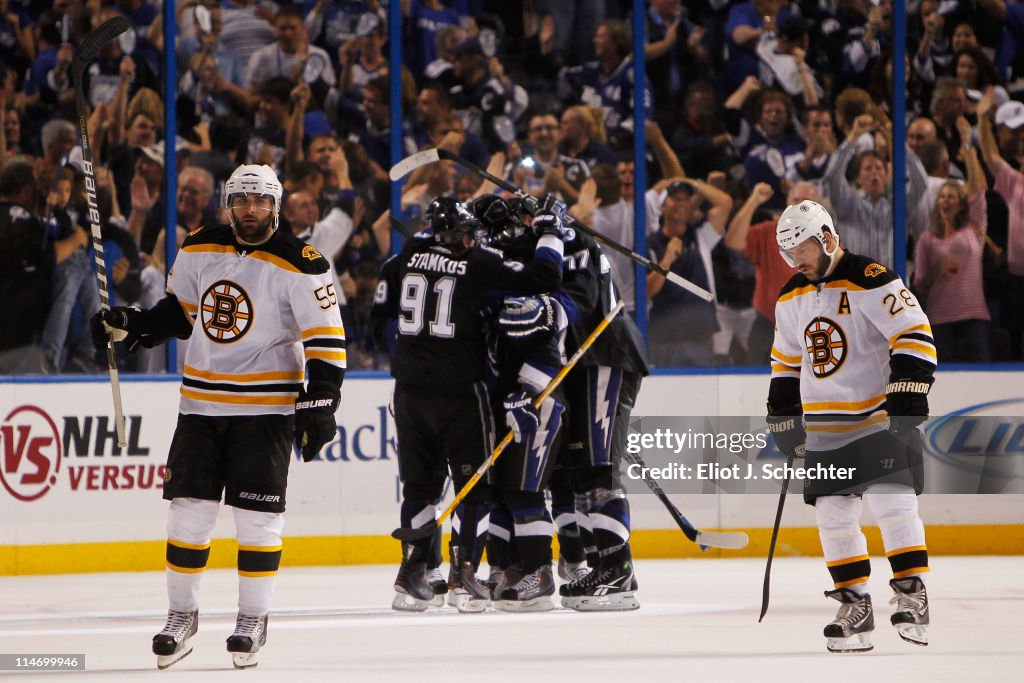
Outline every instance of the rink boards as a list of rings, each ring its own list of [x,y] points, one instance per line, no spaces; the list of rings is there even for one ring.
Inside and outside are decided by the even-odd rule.
[[[128,424],[128,448],[116,449],[109,385],[105,381],[0,383],[0,575],[155,569],[162,568],[166,504],[161,498],[166,452],[177,419],[178,381],[128,381],[121,384]],[[293,460],[290,475],[284,565],[320,565],[392,562],[400,558],[399,544],[387,535],[397,522],[399,493],[394,423],[387,409],[392,388],[389,379],[350,379],[344,385],[338,438],[325,449],[320,460],[309,463]],[[920,498],[930,551],[936,554],[1024,554],[1024,495],[925,495]],[[655,375],[645,380],[634,416],[714,415],[762,415],[769,380],[766,374]],[[752,537],[749,547],[739,551],[709,551],[705,557],[764,556],[777,501],[777,495],[677,494],[671,499],[699,528],[744,530]],[[964,411],[1024,417],[1024,372],[949,372],[940,374],[930,399],[935,416]],[[697,547],[686,541],[654,495],[632,495],[633,549],[638,557],[687,557],[703,555]],[[812,511],[793,495],[787,504],[778,551],[782,555],[820,555]],[[211,567],[233,566],[235,557],[230,516],[223,514],[214,533]],[[881,549],[876,528],[868,532],[873,549]],[[1008,439],[1016,433],[1016,424],[1009,424]]]

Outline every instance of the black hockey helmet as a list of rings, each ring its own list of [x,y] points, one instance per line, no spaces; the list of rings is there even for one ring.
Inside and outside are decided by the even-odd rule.
[[[436,241],[451,247],[462,247],[462,235],[467,235],[477,240],[481,239],[483,231],[479,220],[461,203],[450,197],[436,197],[428,207],[426,214]]]
[[[517,199],[511,199],[507,200],[494,194],[487,194],[476,199],[472,204],[472,210],[478,217],[486,233],[486,243],[499,248],[506,248],[521,241],[531,235],[529,229],[521,219],[519,213],[512,205]]]

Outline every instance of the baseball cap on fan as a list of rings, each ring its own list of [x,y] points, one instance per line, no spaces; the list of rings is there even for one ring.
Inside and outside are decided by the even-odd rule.
[[[690,197],[695,193],[695,189],[692,183],[680,180],[678,181],[674,181],[667,186],[663,200],[668,197],[680,192],[686,192]]]
[[[1015,130],[1024,125],[1024,103],[1012,100],[1000,105],[996,113],[995,122],[998,125],[1002,125]]]
[[[377,28],[381,26],[381,22],[380,18],[376,13],[370,12],[366,12],[359,17],[355,31],[356,37],[364,37],[374,32]]]
[[[136,158],[141,155],[145,155],[149,159],[157,163],[162,167],[164,166],[164,140],[155,144],[144,146],[138,146],[134,148],[134,153]]]

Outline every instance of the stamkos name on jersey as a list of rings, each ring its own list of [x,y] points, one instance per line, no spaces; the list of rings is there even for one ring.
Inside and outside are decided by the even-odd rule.
[[[407,267],[438,272],[448,274],[465,275],[467,264],[465,261],[455,261],[443,255],[434,253],[417,253],[412,256],[408,262]]]

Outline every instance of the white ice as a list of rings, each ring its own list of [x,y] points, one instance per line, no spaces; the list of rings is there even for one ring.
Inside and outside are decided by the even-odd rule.
[[[1024,681],[1024,561],[1019,557],[934,557],[928,584],[932,616],[928,648],[903,643],[889,623],[888,565],[883,558],[874,558],[872,586],[876,615],[873,653],[839,655],[826,652],[821,632],[838,605],[822,595],[831,586],[821,558],[781,558],[774,564],[771,606],[763,623],[757,624],[764,561],[753,559],[640,560],[637,564],[642,609],[620,614],[581,614],[560,608],[551,613],[462,615],[449,608],[416,615],[397,613],[390,609],[394,566],[284,568],[279,576],[265,649],[257,669],[235,672],[223,645],[234,624],[237,575],[229,570],[206,571],[201,588],[200,629],[193,654],[164,672],[157,672],[149,641],[163,624],[166,607],[163,573],[124,573],[0,578],[0,654],[85,654],[86,673],[0,673],[0,680],[127,681],[297,681],[494,683],[688,681],[810,682]]]

